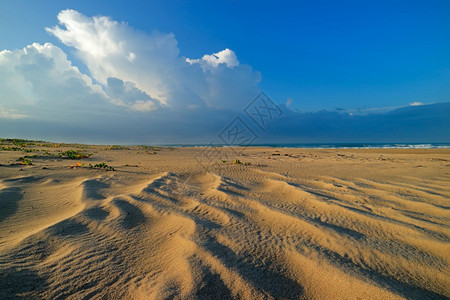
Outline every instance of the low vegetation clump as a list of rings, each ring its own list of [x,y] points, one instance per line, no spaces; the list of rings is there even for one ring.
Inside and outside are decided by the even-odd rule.
[[[0,142],[3,144],[10,144],[24,148],[24,147],[36,145],[36,141],[29,140],[23,139],[1,139]]]
[[[21,151],[24,149],[22,148],[16,147],[2,146],[1,150],[2,149],[4,151]]]
[[[91,168],[98,169],[103,169],[113,171],[114,171],[116,170],[112,167],[108,165],[104,162],[96,164],[93,164],[95,165],[89,164],[90,169]]]
[[[18,161],[20,161],[20,164],[25,165],[32,165],[32,163],[30,159],[26,157],[20,157],[19,156]]]
[[[237,159],[233,161],[233,164],[242,165],[248,166],[252,164],[249,162],[241,162],[241,161]],[[226,160],[222,160],[222,164],[223,162],[224,164],[228,162]]]
[[[88,158],[92,156],[92,154],[87,154],[74,150],[69,150],[67,151],[58,153],[59,158],[75,159]]]
[[[108,146],[108,147],[104,149],[107,150],[130,150],[130,148],[128,147],[123,146],[119,145],[110,145],[112,146]]]
[[[63,147],[88,148],[84,145],[80,144],[74,144],[54,143],[41,141],[20,139],[0,138],[0,151],[23,151],[24,153],[39,152],[43,155],[51,157],[53,156],[62,158],[75,159],[86,158],[91,156],[93,154],[87,154],[73,150],[69,150],[64,152],[54,153],[50,153],[50,151],[46,149],[40,149],[36,147],[55,148]],[[56,152],[59,150],[53,150]]]
[[[2,145],[1,150],[6,151],[23,151],[27,153],[39,151],[37,149],[31,148],[13,147],[15,146],[9,147],[11,146],[3,146]]]

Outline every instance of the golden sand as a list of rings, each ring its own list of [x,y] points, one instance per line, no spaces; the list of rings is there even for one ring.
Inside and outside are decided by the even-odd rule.
[[[429,299],[450,297],[450,149],[380,150],[328,150],[249,148],[204,149],[200,148],[148,149],[137,147],[113,149],[102,146],[88,146],[78,151],[94,153],[90,158],[71,160],[41,154],[31,159],[33,165],[15,165],[17,158],[23,153],[0,150],[0,299],[23,297],[27,298],[184,299],[401,299]],[[114,167],[115,171],[87,167],[102,162]],[[74,148],[63,144],[60,148],[48,148],[50,154]],[[232,164],[237,158],[242,164]]]

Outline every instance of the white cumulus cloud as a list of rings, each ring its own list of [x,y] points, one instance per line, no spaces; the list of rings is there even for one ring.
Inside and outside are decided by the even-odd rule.
[[[116,78],[126,82],[133,83],[135,87],[148,95],[160,105],[180,108],[201,104],[217,108],[241,109],[244,104],[256,95],[261,77],[259,73],[252,70],[250,66],[240,65],[235,53],[231,49],[226,49],[213,54],[204,55],[201,59],[192,59],[181,57],[174,34],[155,31],[147,34],[137,31],[124,22],[119,22],[104,16],[87,17],[74,10],[63,10],[57,15],[61,25],[46,29],[67,46],[74,47],[78,56],[88,68],[91,76],[102,85],[107,86],[109,78]]]
[[[90,108],[105,101],[107,96],[100,85],[93,83],[90,77],[81,73],[77,67],[73,66],[61,49],[49,43],[42,45],[35,43],[24,48],[12,51],[0,51],[0,96],[2,108],[2,115],[39,117],[42,113],[47,117],[53,112],[60,110],[70,110],[77,111]],[[8,111],[16,113],[4,113]]]
[[[234,52],[228,48],[222,51],[209,55],[205,55],[200,59],[194,59],[186,58],[186,62],[193,64],[200,64],[200,65],[204,71],[209,70],[207,71],[212,71],[216,69],[221,64],[225,64],[227,67],[232,68],[238,66],[239,62]]]
[[[173,34],[163,34],[156,31],[150,34],[146,34],[136,31],[125,23],[115,21],[108,17],[101,16],[97,17],[87,17],[74,10],[63,10],[58,15],[58,20],[63,27],[56,26],[52,28],[46,28],[48,32],[55,36],[68,46],[75,47],[78,56],[86,65],[95,80],[105,85],[109,77],[119,78],[124,81],[132,82],[140,89],[165,104],[168,90],[167,79],[175,70],[173,69],[174,63],[178,58],[177,42]]]

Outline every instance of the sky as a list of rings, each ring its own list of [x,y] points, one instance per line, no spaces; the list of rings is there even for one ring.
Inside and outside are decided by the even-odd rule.
[[[445,115],[427,116],[434,110],[415,107],[433,105],[447,113],[448,106],[435,106],[450,101],[450,1],[171,1],[5,1],[0,1],[0,135],[84,142],[149,143],[196,143],[214,140],[225,142],[220,133],[238,117],[244,127],[253,130],[260,141],[273,141],[280,136],[291,142],[336,141],[335,124],[342,126],[341,141],[380,141],[392,131],[378,121],[403,125],[397,136],[387,136],[384,140],[401,140],[408,131],[408,139],[418,141],[430,139],[429,132],[440,131],[441,135],[433,135],[432,141],[450,142]],[[420,113],[428,129],[422,132],[406,121],[391,120],[399,114],[385,115],[391,111],[405,107]],[[250,111],[258,107],[258,103],[272,103],[277,109],[261,126]],[[356,134],[350,129],[356,118],[361,125]],[[386,114],[380,117],[370,119],[372,114]],[[257,98],[261,91],[268,100]],[[400,114],[406,120],[416,120]],[[310,132],[306,137],[299,132]]]

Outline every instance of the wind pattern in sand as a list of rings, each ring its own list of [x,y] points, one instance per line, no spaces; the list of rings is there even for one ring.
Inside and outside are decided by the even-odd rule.
[[[0,200],[3,204],[0,216],[0,298],[5,299],[17,297],[56,299],[68,298],[147,299],[216,299],[354,299],[358,298],[383,299],[443,299],[450,297],[449,260],[450,214],[450,153],[444,149],[425,155],[418,152],[387,150],[325,150],[283,149],[273,156],[274,149],[252,148],[241,151],[251,166],[215,163],[206,171],[195,159],[200,149],[162,150],[157,156],[137,154],[133,151],[99,151],[95,156],[116,167],[116,172],[67,167],[67,162],[45,161],[24,168],[19,172],[18,167],[0,166]]]

